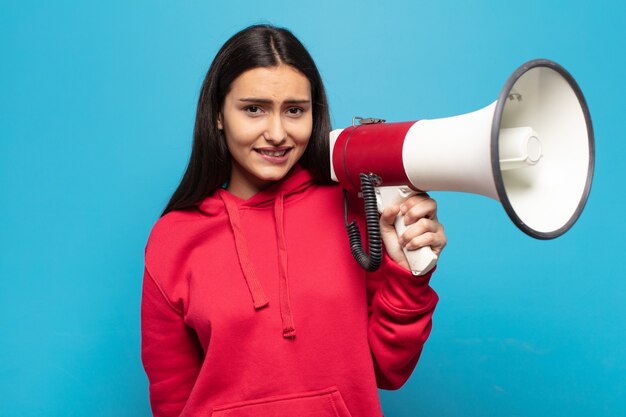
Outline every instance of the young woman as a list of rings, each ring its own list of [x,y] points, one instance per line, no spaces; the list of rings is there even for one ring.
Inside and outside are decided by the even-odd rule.
[[[219,51],[208,72],[199,97],[192,152],[187,171],[150,236],[146,247],[142,307],[142,360],[149,379],[151,405],[155,416],[264,416],[382,416],[376,388],[398,389],[412,373],[431,328],[431,317],[438,298],[429,285],[430,274],[416,278],[410,274],[401,246],[415,249],[429,244],[439,254],[447,241],[437,218],[435,201],[424,195],[411,198],[401,207],[388,208],[381,216],[381,228],[386,254],[377,273],[366,273],[351,256],[345,230],[343,193],[339,186],[330,182],[328,139],[330,124],[326,95],[316,66],[305,48],[288,30],[267,26],[252,26],[234,35]],[[405,213],[408,229],[399,239],[392,224],[399,211]],[[354,216],[359,217],[359,205],[351,204]]]

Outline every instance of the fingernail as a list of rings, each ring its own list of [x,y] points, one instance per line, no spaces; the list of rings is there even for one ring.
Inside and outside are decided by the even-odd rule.
[[[401,213],[404,215],[407,211],[407,207],[405,205],[401,205],[400,208]]]

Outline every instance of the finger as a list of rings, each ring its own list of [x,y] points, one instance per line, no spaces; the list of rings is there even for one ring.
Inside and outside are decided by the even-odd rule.
[[[424,247],[430,247],[435,254],[440,254],[447,242],[445,237],[442,233],[432,232],[427,232],[415,237],[408,242],[404,247],[408,250],[415,250]]]
[[[405,225],[410,225],[422,218],[436,219],[437,206],[436,201],[430,198],[409,198],[404,205],[404,221]]]
[[[400,207],[398,206],[393,206],[389,207],[386,207],[381,214],[380,219],[381,225],[385,225],[393,227],[395,220],[397,216],[400,211]]]
[[[410,225],[399,238],[400,245],[404,245],[414,238],[420,235],[428,232],[432,232],[434,233],[438,231],[440,226],[438,222],[425,218],[420,218],[417,222]]]
[[[430,196],[426,193],[418,193],[420,194],[415,194],[411,196],[401,204],[401,213],[404,213],[403,214],[414,206],[426,200],[430,199]]]

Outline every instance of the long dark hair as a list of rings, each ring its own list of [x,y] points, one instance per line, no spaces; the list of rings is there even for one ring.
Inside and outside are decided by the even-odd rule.
[[[294,67],[306,76],[310,83],[312,100],[313,122],[312,134],[306,149],[300,160],[300,164],[311,172],[319,183],[330,183],[330,162],[328,136],[330,129],[330,119],[326,94],[320,75],[312,58],[301,42],[287,29],[266,25],[253,25],[237,33],[224,44],[213,61],[204,80],[198,101],[191,156],[185,174],[164,210],[162,216],[173,210],[182,210],[190,208],[220,187],[230,178],[231,158],[221,131],[217,127],[217,118],[232,83],[237,77],[247,70],[260,67],[271,67],[284,64]]]

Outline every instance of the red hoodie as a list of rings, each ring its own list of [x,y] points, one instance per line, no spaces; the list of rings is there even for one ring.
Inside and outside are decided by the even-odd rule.
[[[351,256],[345,229],[342,191],[338,185],[322,186],[315,183],[307,170],[297,167],[283,180],[245,201],[221,189],[205,199],[193,210],[171,212],[159,219],[153,228],[146,247],[142,307],[142,360],[149,379],[151,405],[155,416],[252,417],[282,416],[357,417],[382,416],[377,388],[396,389],[407,380],[415,366],[431,328],[431,319],[438,297],[429,285],[430,274],[417,278],[385,256],[380,271],[366,274]]]

